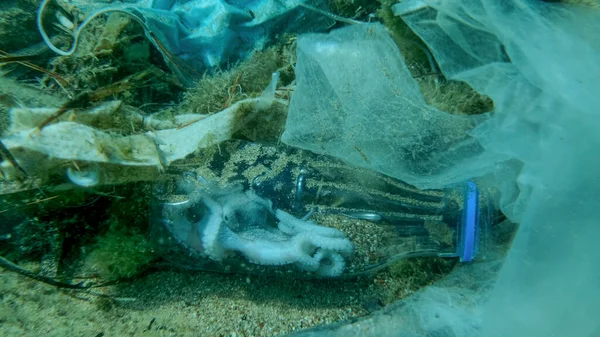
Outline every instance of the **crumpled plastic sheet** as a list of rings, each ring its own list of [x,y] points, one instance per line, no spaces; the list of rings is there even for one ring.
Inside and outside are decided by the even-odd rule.
[[[86,162],[91,169],[82,171],[87,178],[81,181],[67,170],[67,175],[73,183],[87,187],[101,183],[106,184],[119,182],[116,178],[134,180],[141,177],[122,170],[121,177],[99,179],[97,164],[108,164],[118,167],[151,167],[160,171],[175,161],[184,158],[199,148],[211,146],[227,140],[246,123],[276,103],[282,107],[288,104],[274,96],[280,74],[276,72],[261,96],[242,100],[219,112],[208,116],[193,114],[178,115],[174,121],[154,119],[141,115],[137,109],[126,106],[119,101],[104,102],[86,111],[79,111],[76,115],[59,117],[57,123],[50,124],[40,130],[37,126],[55,113],[55,109],[41,108],[14,108],[10,110],[11,126],[1,139],[6,148],[13,152],[17,161],[37,176],[46,176],[50,173],[59,174],[56,170],[62,170],[66,163],[78,161],[80,166]],[[120,135],[108,132],[100,128],[116,129],[114,116],[119,114],[132,122],[153,129],[144,134]],[[18,174],[17,169],[7,161],[3,161],[1,166],[5,180],[0,181],[0,193],[9,190],[2,184],[17,180]]]
[[[427,104],[416,81],[412,76],[395,43],[381,24],[360,24],[342,28],[327,34],[307,34],[299,36],[297,44],[296,88],[293,93],[282,141],[289,145],[338,157],[354,165],[377,171],[413,184],[417,182],[421,188],[437,188],[442,175],[450,183],[458,184],[471,178],[481,168],[475,167],[466,172],[463,166],[458,167],[457,162],[481,153],[482,149],[477,140],[469,135],[474,126],[486,119],[489,115],[451,115]]]
[[[600,293],[598,289],[600,252],[597,247],[600,230],[597,219],[600,206],[600,181],[598,177],[600,138],[600,62],[600,12],[588,8],[549,3],[536,0],[423,0],[424,6],[397,5],[395,9],[428,46],[446,77],[465,82],[494,101],[494,113],[470,132],[484,150],[454,164],[456,175],[413,175],[406,178],[418,186],[443,186],[456,178],[478,177],[481,187],[493,187],[501,192],[501,211],[520,226],[509,251],[496,276],[490,279],[486,273],[476,269],[491,262],[475,263],[469,277],[450,285],[447,281],[460,276],[464,268],[459,268],[444,280],[382,311],[357,322],[348,322],[301,332],[296,336],[399,336],[474,337],[519,336],[536,337],[559,336],[590,337],[600,335],[600,321],[596,318],[600,308]]]

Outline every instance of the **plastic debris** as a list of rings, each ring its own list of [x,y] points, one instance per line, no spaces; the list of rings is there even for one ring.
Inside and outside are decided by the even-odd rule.
[[[365,24],[345,27],[327,34],[306,34],[298,38],[296,71],[297,85],[292,98],[285,130],[281,140],[289,145],[335,156],[355,165],[377,171],[411,183],[418,178],[445,174],[454,162],[468,158],[481,151],[478,142],[467,134],[478,122],[486,119],[485,115],[474,116],[454,115],[441,111],[426,103],[417,83],[409,71],[397,47],[383,26],[376,24]],[[452,183],[459,183],[469,178],[468,173],[464,172],[463,176]],[[437,184],[433,179],[426,187]]]
[[[7,149],[14,153],[18,162],[29,171],[37,176],[46,178],[56,170],[63,170],[65,164],[76,162],[84,166],[88,163],[138,167],[150,167],[160,171],[176,160],[181,159],[201,148],[217,144],[230,138],[232,134],[255,117],[257,113],[269,108],[275,101],[279,104],[288,104],[274,97],[274,90],[277,84],[278,74],[274,74],[273,79],[262,96],[239,101],[222,111],[209,116],[187,114],[181,115],[173,122],[144,117],[138,110],[124,105],[119,101],[109,101],[85,111],[79,111],[69,116],[62,116],[58,123],[50,124],[39,131],[39,124],[54,113],[55,109],[41,108],[14,108],[10,111],[12,123],[9,129],[1,139]],[[140,127],[145,128],[155,127],[160,130],[149,131],[144,134],[121,135],[105,131],[112,128],[123,127],[115,124],[115,114],[121,114]],[[89,185],[115,183],[117,177],[94,178],[91,182],[88,174],[82,174],[87,177],[84,182],[77,178],[72,168],[68,176],[70,180],[78,185]],[[18,177],[17,169],[5,160],[2,169],[7,181],[11,181]],[[127,179],[143,179],[142,176],[123,172]],[[130,127],[135,124],[124,124]],[[9,188],[2,191],[10,192]]]
[[[483,262],[459,267],[441,281],[363,320],[302,331],[291,336],[436,336],[445,337],[468,336],[596,336],[600,330],[596,314],[600,308],[600,294],[597,289],[600,227],[597,220],[600,204],[598,175],[600,138],[598,131],[600,104],[599,30],[600,12],[588,8],[538,1],[510,0],[423,0],[429,7],[411,11],[407,6],[418,1],[404,1],[393,8],[428,46],[446,78],[464,81],[481,94],[489,96],[494,102],[494,111],[490,118],[473,129],[470,134],[480,145],[479,151],[463,155],[470,160],[458,161],[452,147],[442,152],[432,164],[444,163],[455,169],[433,174],[401,174],[417,186],[441,187],[465,176],[476,177],[485,188],[495,188],[501,192],[500,206],[503,213],[520,227],[506,257],[502,251]],[[329,138],[302,140],[328,145]],[[410,123],[426,123],[428,115],[424,114]],[[382,138],[396,138],[394,133],[386,133]],[[407,123],[393,125],[402,131]],[[385,153],[394,154],[396,150],[390,147]],[[363,62],[370,67],[379,63]],[[334,86],[331,90],[347,89]]]
[[[190,70],[201,73],[208,69],[231,64],[244,59],[254,51],[262,49],[274,40],[274,36],[286,33],[299,33],[322,29],[330,25],[331,19],[324,15],[315,14],[315,11],[301,5],[301,1],[292,0],[276,1],[240,1],[206,0],[154,1],[129,1],[121,4],[104,5],[92,0],[69,0],[65,2],[89,14],[75,31],[75,41],[69,50],[62,50],[53,45],[44,28],[43,15],[49,0],[43,0],[38,15],[38,27],[45,41],[52,50],[61,55],[70,55],[75,51],[81,31],[96,17],[103,14],[116,12],[127,15],[143,26],[147,36],[162,54],[166,62],[183,83],[192,84],[195,77]],[[178,63],[176,58],[182,60],[185,64]]]

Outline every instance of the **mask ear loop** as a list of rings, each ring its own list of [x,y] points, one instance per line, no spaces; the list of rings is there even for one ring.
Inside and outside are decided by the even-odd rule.
[[[146,32],[150,32],[144,21],[138,16],[128,10],[134,10],[134,8],[129,6],[108,7],[95,11],[91,14],[79,25],[74,34],[74,40],[72,46],[68,51],[64,51],[56,47],[46,33],[43,26],[43,14],[50,0],[43,0],[37,12],[37,26],[43,40],[50,49],[61,56],[71,56],[76,51],[81,33],[92,20],[103,14],[111,12],[118,12],[129,16],[141,25]]]

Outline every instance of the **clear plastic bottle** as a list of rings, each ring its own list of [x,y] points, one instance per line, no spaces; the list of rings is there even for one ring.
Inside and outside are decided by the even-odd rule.
[[[368,274],[381,269],[398,260],[418,256],[456,257],[465,263],[482,256],[485,247],[488,227],[496,220],[497,212],[488,193],[481,192],[473,181],[441,190],[420,190],[406,183],[372,171],[347,165],[337,160],[294,149],[235,142],[203,155],[206,160],[192,170],[186,165],[185,176],[197,185],[181,184],[182,174],[177,174],[157,185],[154,204],[153,235],[158,249],[169,260],[183,267],[226,272],[293,274],[298,277],[351,277]],[[281,247],[289,243],[303,248],[304,258],[326,257],[317,261],[322,267],[310,268],[310,262],[281,258],[290,251]],[[298,236],[311,237],[308,241],[298,244]],[[354,250],[350,253],[344,240],[352,243]],[[220,225],[209,231],[207,223]],[[214,254],[215,247],[226,253]]]
[[[350,218],[366,220],[392,229],[395,240],[406,238],[405,242],[414,242],[412,249],[404,252],[408,256],[421,256],[458,257],[461,262],[469,262],[482,255],[486,245],[488,228],[499,216],[494,204],[494,200],[489,193],[480,190],[473,180],[441,190],[421,190],[399,180],[368,170],[338,163],[313,161],[301,168],[297,174],[286,172],[275,178],[268,181],[255,181],[252,187],[260,195],[275,200],[286,200],[291,208],[299,212],[310,210],[320,213],[339,214]],[[293,186],[293,196],[282,198],[282,185],[284,179],[291,179]]]

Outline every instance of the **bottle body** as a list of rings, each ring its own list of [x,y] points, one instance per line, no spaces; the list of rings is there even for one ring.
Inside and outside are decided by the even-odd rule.
[[[420,190],[403,182],[372,171],[347,165],[334,159],[283,147],[271,147],[240,142],[214,152],[205,163],[184,173],[196,183],[195,187],[182,188],[182,175],[176,176],[157,187],[153,209],[153,235],[159,251],[168,259],[183,267],[226,272],[293,274],[302,277],[350,277],[368,274],[381,269],[399,259],[417,256],[457,257],[466,262],[475,259],[484,246],[487,226],[493,221],[495,211],[488,197],[471,182],[441,190]],[[209,221],[218,233],[207,239]],[[213,254],[213,246],[223,250],[223,254]]]

